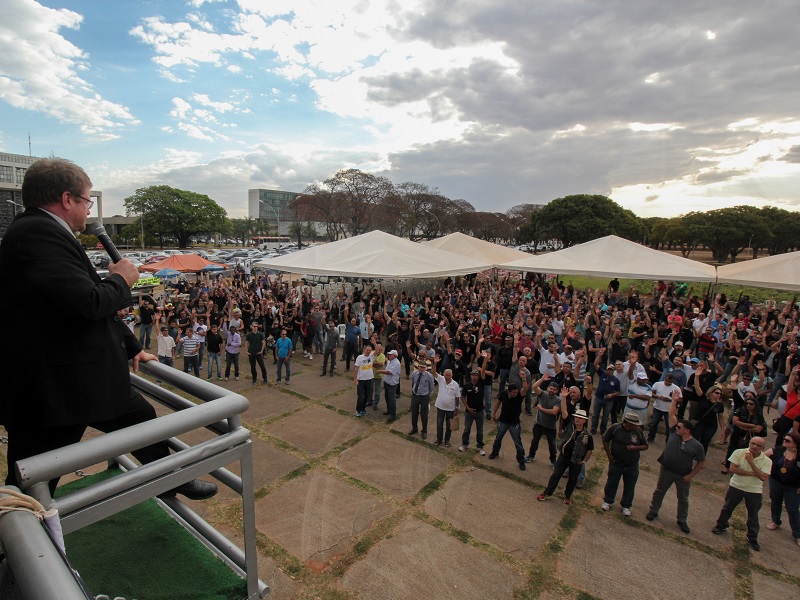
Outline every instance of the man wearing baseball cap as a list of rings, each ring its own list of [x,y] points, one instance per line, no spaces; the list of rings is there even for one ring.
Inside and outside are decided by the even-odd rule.
[[[621,499],[621,507],[623,516],[631,516],[631,509],[634,498],[635,488],[638,479],[640,454],[649,447],[638,415],[634,412],[626,412],[621,423],[614,424],[607,430],[602,439],[603,447],[608,457],[609,464],[606,484],[604,490],[604,498],[600,508],[607,512],[613,504],[618,489],[620,478],[623,482],[623,491]]]
[[[460,348],[456,348],[453,354],[454,358],[452,365],[453,378],[462,388],[469,379],[470,368],[469,363],[464,360],[464,351]]]
[[[397,391],[399,387],[401,366],[398,356],[398,350],[392,349],[387,354],[387,362],[384,369],[380,371],[384,378],[382,378],[387,409],[383,414],[389,418],[385,422],[390,423],[396,419],[396,399]]]
[[[422,439],[426,439],[427,433],[428,416],[430,395],[434,389],[434,385],[435,381],[433,377],[428,371],[430,364],[428,360],[421,356],[415,363],[416,371],[412,374],[411,381],[412,394],[411,395],[411,414],[412,428],[407,435],[415,435],[418,431],[418,424],[420,421],[422,430],[421,435]]]

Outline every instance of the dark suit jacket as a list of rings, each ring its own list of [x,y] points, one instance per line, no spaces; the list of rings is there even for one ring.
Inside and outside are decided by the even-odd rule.
[[[39,209],[28,209],[14,219],[0,245],[0,316],[4,340],[0,347],[0,375],[8,388],[0,397],[0,421],[8,430],[20,425],[30,427],[32,423],[45,427],[90,423],[118,417],[131,409],[130,377],[128,360],[141,351],[141,345],[117,315],[117,311],[131,303],[131,290],[121,275],[113,275],[101,280],[75,237],[49,214]]]

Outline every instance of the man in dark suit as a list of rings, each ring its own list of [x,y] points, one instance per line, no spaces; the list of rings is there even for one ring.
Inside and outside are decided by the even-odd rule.
[[[21,392],[4,394],[0,400],[0,422],[8,431],[8,484],[18,485],[15,464],[18,460],[80,441],[88,425],[105,433],[155,418],[155,409],[131,387],[128,360],[137,372],[140,362],[158,359],[146,351],[116,312],[132,303],[130,286],[138,279],[138,269],[127,259],[108,265],[109,276],[101,280],[73,233],[83,230],[93,202],[90,198],[91,181],[83,169],[64,159],[47,158],[37,161],[27,169],[22,186],[22,199],[26,210],[15,217],[0,245],[0,309],[7,338],[0,348],[0,375],[5,382],[20,382]],[[195,480],[172,490],[193,499],[205,499],[217,493],[215,484]],[[45,333],[45,327],[31,329],[29,315],[50,315],[59,308],[57,317],[66,334]],[[168,447],[162,442],[138,450],[132,454],[142,462],[151,462],[168,454]],[[49,482],[53,492],[58,479]]]

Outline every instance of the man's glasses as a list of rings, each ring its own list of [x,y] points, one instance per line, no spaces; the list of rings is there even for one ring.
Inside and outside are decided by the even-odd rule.
[[[85,201],[88,210],[91,210],[94,204],[94,200],[78,195],[74,194],[70,194]]]

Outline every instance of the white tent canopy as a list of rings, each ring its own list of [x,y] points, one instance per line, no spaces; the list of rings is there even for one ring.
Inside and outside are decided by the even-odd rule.
[[[530,257],[527,253],[473,237],[459,232],[455,232],[446,236],[423,242],[426,245],[456,253],[466,257],[484,260],[494,265]]]
[[[425,246],[378,230],[360,235],[312,247],[280,257],[257,261],[254,266],[303,275],[327,275],[384,279],[428,278],[475,273],[494,267],[491,262]]]
[[[800,291],[800,252],[793,252],[749,260],[744,262],[724,265],[717,268],[718,283],[737,284],[765,288],[774,288],[782,290]]]
[[[662,252],[616,236],[611,235],[547,254],[528,256],[523,259],[504,263],[498,266],[513,270],[562,274],[567,275],[583,275],[617,277],[636,279],[664,279],[668,280],[714,282],[716,278],[716,269],[711,265]]]

